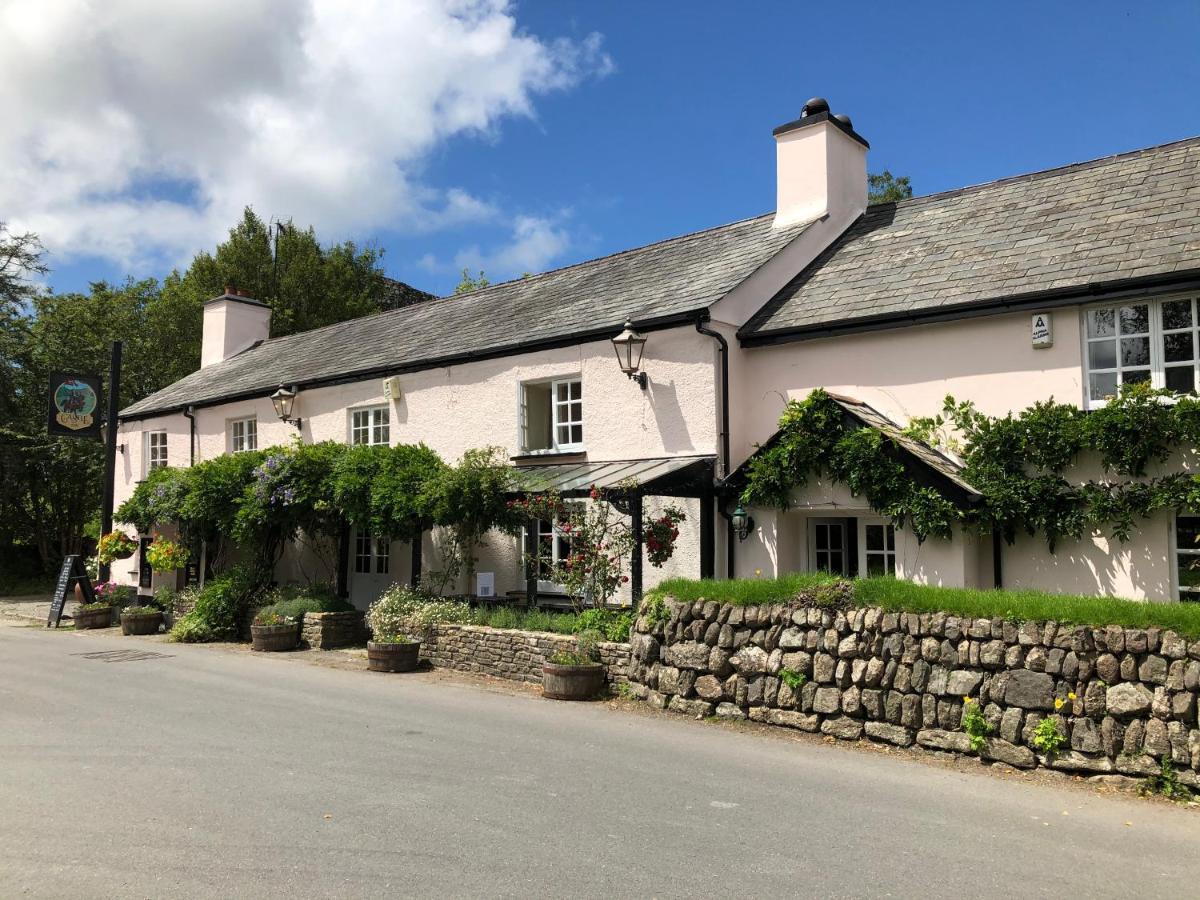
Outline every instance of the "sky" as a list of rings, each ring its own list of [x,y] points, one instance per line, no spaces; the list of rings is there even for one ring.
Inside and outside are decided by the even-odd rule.
[[[0,0],[0,218],[16,231],[36,230],[48,250],[54,291],[82,290],[92,281],[163,275],[219,241],[249,204],[263,217],[314,225],[321,240],[377,244],[388,275],[437,294],[451,293],[464,266],[501,281],[766,212],[774,207],[774,127],[797,117],[806,98],[823,95],[871,144],[868,167],[909,176],[919,195],[1200,135],[1200,1],[963,3],[605,2],[469,0],[178,0]]]

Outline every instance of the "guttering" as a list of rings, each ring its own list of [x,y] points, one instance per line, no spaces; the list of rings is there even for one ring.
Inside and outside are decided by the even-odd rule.
[[[189,405],[183,411],[183,415],[189,419],[189,465],[195,465],[195,459],[196,428],[194,407]]]
[[[289,376],[284,380],[302,390],[356,383],[379,377],[412,373],[599,341],[607,341],[620,330],[620,325],[593,329],[564,336],[523,342],[479,351],[472,351],[432,358],[413,363],[379,366],[347,373],[308,379]],[[244,400],[268,397],[279,386],[277,377],[271,385],[227,394],[207,400],[192,401],[120,414],[118,421],[133,421],[178,413],[188,408],[206,408]],[[638,329],[644,333],[693,324],[697,317],[693,307],[688,311],[655,318],[636,320]]]
[[[740,344],[745,347],[760,347],[807,340],[994,315],[1030,309],[1050,309],[1103,300],[1115,300],[1129,297],[1157,295],[1200,288],[1200,269],[1163,275],[1088,284],[1080,286],[1003,296],[982,301],[953,304],[925,310],[868,316],[822,324],[779,329],[738,335]]]

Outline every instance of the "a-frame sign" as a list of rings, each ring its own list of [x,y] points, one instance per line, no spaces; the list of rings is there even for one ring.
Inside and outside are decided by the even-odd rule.
[[[69,592],[73,594],[73,585],[77,583],[81,586],[85,603],[95,603],[94,589],[80,555],[69,555],[64,558],[48,617],[46,627],[59,627]]]

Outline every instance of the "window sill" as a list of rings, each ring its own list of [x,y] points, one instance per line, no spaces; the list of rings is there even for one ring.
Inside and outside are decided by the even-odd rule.
[[[510,461],[517,465],[534,465],[555,462],[586,461],[586,450],[581,448],[573,450],[550,450],[526,451],[510,456]]]

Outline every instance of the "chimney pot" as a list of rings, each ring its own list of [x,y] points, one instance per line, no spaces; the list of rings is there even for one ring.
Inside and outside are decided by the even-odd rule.
[[[804,105],[802,111],[802,117],[822,113],[828,113],[830,108],[826,99],[819,97],[815,97],[808,100]]]

